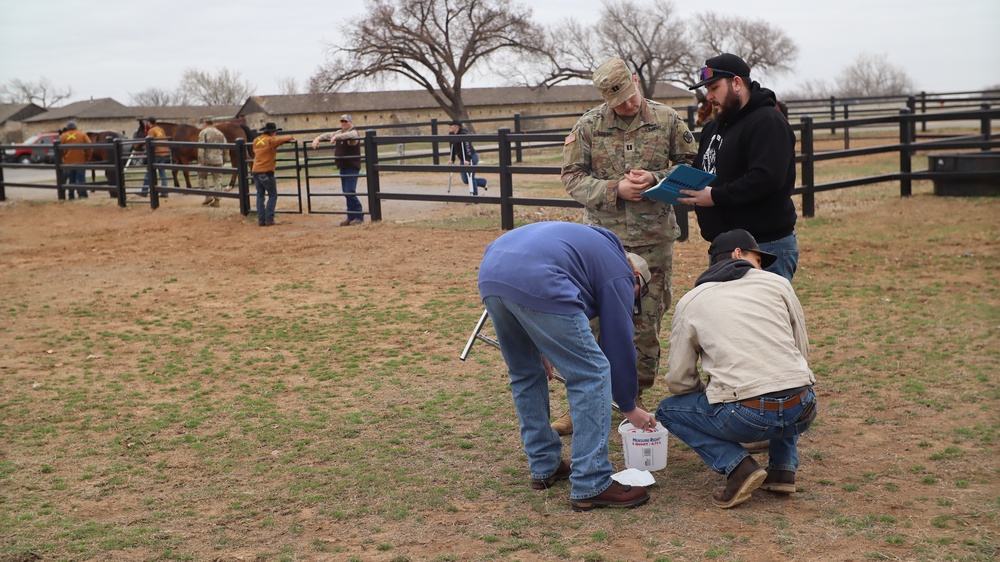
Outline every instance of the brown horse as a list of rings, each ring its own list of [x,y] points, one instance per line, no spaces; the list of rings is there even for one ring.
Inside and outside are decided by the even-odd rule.
[[[247,158],[253,158],[253,141],[256,136],[256,132],[248,127],[243,122],[241,118],[237,120],[219,121],[212,124],[225,136],[227,143],[235,143],[238,138],[243,138],[246,142],[245,146]],[[229,162],[231,166],[235,168],[237,163],[237,153],[235,147],[229,150]],[[230,181],[230,187],[234,187],[237,177],[234,171]]]
[[[199,128],[190,125],[159,122],[155,123],[164,130],[165,135],[175,142],[198,142]],[[198,163],[197,147],[171,147],[172,162],[181,165],[189,165]],[[140,119],[138,128],[134,134],[133,139],[146,138],[146,121]],[[133,147],[133,152],[144,152],[146,146],[137,142]],[[184,176],[187,188],[191,188],[190,174],[185,169]],[[178,177],[178,170],[173,170],[174,187],[180,187]]]
[[[122,138],[118,132],[106,130],[104,131],[87,131],[86,133],[93,143],[111,143],[116,139]],[[114,164],[111,160],[110,150],[103,148],[96,148],[92,150],[90,158],[87,162],[104,163],[109,163]],[[110,184],[115,184],[116,173],[113,169],[105,171],[105,176]]]

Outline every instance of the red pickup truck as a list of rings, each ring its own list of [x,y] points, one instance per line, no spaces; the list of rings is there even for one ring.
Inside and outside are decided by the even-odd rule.
[[[31,137],[23,143],[19,143],[10,148],[4,149],[4,156],[6,161],[11,162],[17,162],[23,164],[44,162],[47,163],[54,163],[54,149],[52,146],[59,136],[57,133],[43,133]]]

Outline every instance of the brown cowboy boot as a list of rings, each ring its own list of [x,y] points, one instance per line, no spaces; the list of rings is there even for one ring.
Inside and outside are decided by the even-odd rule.
[[[551,423],[551,427],[561,436],[572,435],[573,427],[571,416],[569,411],[568,411]]]
[[[758,488],[767,476],[767,472],[751,457],[749,456],[744,458],[728,476],[726,485],[716,488],[712,495],[712,501],[718,507],[726,509],[736,506],[750,498],[753,491]]]
[[[795,481],[795,471],[767,469],[767,477],[759,488],[773,493],[786,494],[791,494],[796,492]]]

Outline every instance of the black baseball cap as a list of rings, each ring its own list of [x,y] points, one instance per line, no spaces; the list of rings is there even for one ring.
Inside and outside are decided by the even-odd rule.
[[[723,78],[731,78],[737,76],[745,78],[749,78],[750,72],[750,67],[743,59],[736,55],[729,53],[724,53],[714,57],[710,58],[706,60],[706,66],[701,68],[698,75],[700,82],[689,88],[689,90],[694,90]]]
[[[766,268],[773,264],[777,258],[774,254],[762,251],[755,239],[748,231],[741,229],[735,229],[718,235],[712,242],[709,251],[711,261],[714,262],[716,257],[720,255],[730,255],[737,247],[744,251],[753,251],[761,256],[761,267]]]

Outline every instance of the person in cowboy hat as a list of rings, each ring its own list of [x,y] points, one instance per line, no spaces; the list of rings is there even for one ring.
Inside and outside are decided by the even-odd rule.
[[[256,187],[256,207],[259,226],[270,226],[275,224],[274,219],[277,196],[277,190],[275,177],[276,159],[276,153],[279,146],[285,143],[295,141],[293,137],[289,135],[276,136],[276,132],[281,131],[273,122],[267,122],[263,128],[259,129],[259,136],[253,141],[254,157],[252,172]],[[265,205],[265,192],[267,196],[267,200]]]
[[[799,463],[797,448],[798,436],[810,427],[816,416],[815,376],[806,362],[809,347],[803,310],[788,279],[763,269],[775,263],[776,256],[761,249],[749,231],[738,229],[716,235],[709,250],[712,265],[696,279],[695,287],[677,302],[672,321],[666,383],[671,395],[660,402],[655,417],[673,434],[693,449],[713,471],[726,475],[726,483],[711,494],[714,505],[728,509],[746,501],[757,487],[780,494],[795,493],[795,476]],[[768,469],[761,468],[742,443],[770,439]]]

